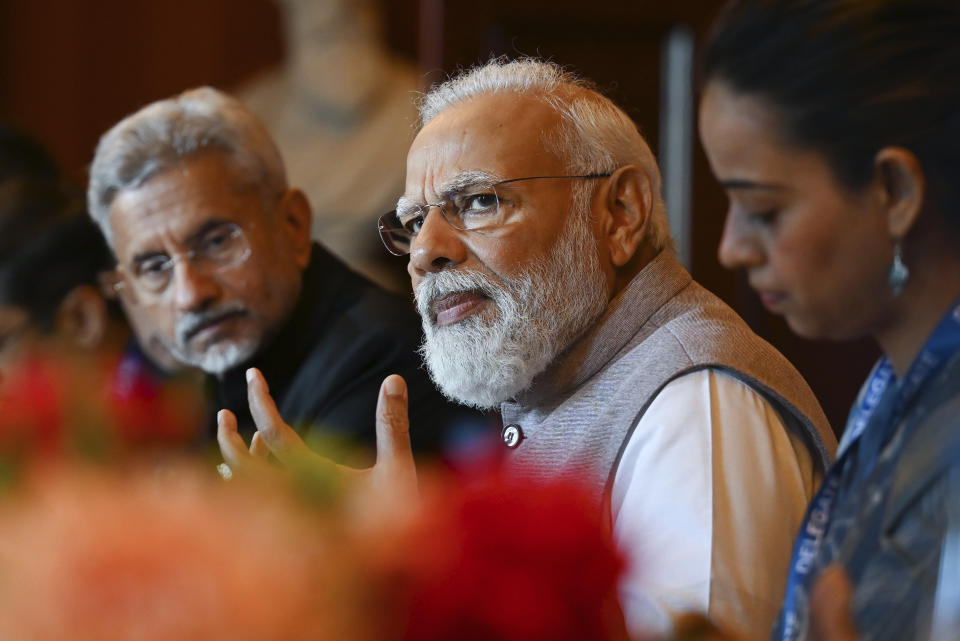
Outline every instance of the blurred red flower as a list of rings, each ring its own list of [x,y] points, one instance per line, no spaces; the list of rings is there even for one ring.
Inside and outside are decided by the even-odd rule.
[[[111,354],[83,355],[36,351],[5,372],[0,383],[0,460],[12,462],[38,455],[46,458],[63,454],[102,457],[142,447],[178,447],[191,443],[204,419],[199,391],[174,382],[162,381],[145,368],[139,368],[124,356]]]
[[[403,641],[547,641],[618,640],[627,638],[616,596],[617,581],[624,565],[598,515],[594,500],[579,486],[571,482],[533,483],[493,476],[427,500],[421,521],[410,529],[398,566],[409,587],[409,609]]]
[[[66,385],[54,363],[39,359],[29,359],[22,364],[13,375],[5,376],[0,391],[0,454],[8,458],[18,456],[30,451],[36,451],[47,454],[59,449],[61,428],[65,418],[62,393]]]

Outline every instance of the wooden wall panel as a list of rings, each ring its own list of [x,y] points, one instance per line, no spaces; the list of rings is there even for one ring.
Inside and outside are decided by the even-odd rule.
[[[0,8],[0,47],[0,118],[32,132],[55,152],[70,177],[82,182],[98,136],[111,124],[143,104],[202,83],[229,88],[256,71],[279,61],[282,55],[277,8],[271,0],[168,0],[164,2],[132,2],[128,0],[5,0]]]

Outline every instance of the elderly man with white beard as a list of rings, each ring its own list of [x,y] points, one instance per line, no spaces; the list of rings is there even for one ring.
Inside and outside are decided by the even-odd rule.
[[[141,336],[156,341],[181,364],[203,370],[219,405],[231,409],[242,433],[255,432],[248,410],[246,370],[254,366],[269,375],[282,416],[313,442],[344,444],[342,456],[372,457],[375,438],[374,420],[368,408],[376,402],[381,380],[390,373],[403,372],[425,429],[413,438],[417,452],[436,452],[450,435],[461,436],[471,417],[441,396],[424,373],[416,350],[422,336],[417,316],[404,299],[387,293],[351,270],[318,243],[311,242],[311,206],[301,191],[288,184],[283,159],[261,123],[241,102],[212,88],[199,88],[147,105],[118,123],[102,136],[91,167],[88,205],[118,263],[102,280],[113,288]]]
[[[553,64],[527,59],[491,62],[435,87],[421,102],[421,128],[408,154],[405,194],[380,223],[381,238],[392,253],[409,256],[409,269],[425,333],[422,353],[434,382],[448,397],[470,406],[500,410],[509,469],[529,478],[575,477],[595,488],[598,517],[608,519],[615,538],[633,561],[620,591],[630,630],[645,635],[669,632],[674,612],[698,609],[737,633],[764,636],[776,615],[796,527],[836,445],[826,420],[808,386],[782,355],[751,332],[733,311],[693,281],[676,259],[669,235],[655,158],[628,116],[584,81]],[[413,477],[404,446],[405,424],[401,382],[388,378],[378,411],[382,455],[368,476],[381,485],[394,474]],[[253,455],[227,427],[220,431],[224,454],[241,466],[272,448],[283,460],[301,447],[272,410],[262,378],[253,376],[261,436]]]

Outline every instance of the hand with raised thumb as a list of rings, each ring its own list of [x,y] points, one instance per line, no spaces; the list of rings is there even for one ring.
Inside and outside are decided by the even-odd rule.
[[[377,459],[373,467],[360,470],[337,464],[310,450],[296,431],[284,422],[271,396],[266,382],[259,370],[251,368],[247,373],[249,407],[257,430],[248,448],[237,431],[236,419],[228,409],[219,412],[217,438],[225,461],[235,473],[251,473],[261,471],[267,466],[267,458],[270,453],[285,467],[308,465],[339,475],[342,479],[351,483],[367,486],[378,493],[389,494],[401,498],[415,497],[417,492],[417,476],[410,443],[407,388],[403,378],[397,375],[388,376],[380,387],[376,412]]]

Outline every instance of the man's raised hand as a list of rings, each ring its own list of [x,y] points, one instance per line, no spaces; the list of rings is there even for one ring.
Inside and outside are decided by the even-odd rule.
[[[257,429],[249,448],[238,433],[236,418],[228,409],[218,412],[218,426],[217,439],[224,459],[235,472],[245,474],[261,472],[268,467],[267,457],[271,453],[285,467],[301,465],[316,466],[340,475],[346,482],[365,486],[379,494],[390,494],[400,498],[415,498],[417,490],[417,476],[410,443],[407,388],[404,379],[397,375],[388,376],[381,385],[376,410],[377,459],[373,467],[361,470],[339,465],[311,451],[297,433],[283,421],[269,392],[267,384],[259,370],[250,368],[247,372],[249,408]]]

